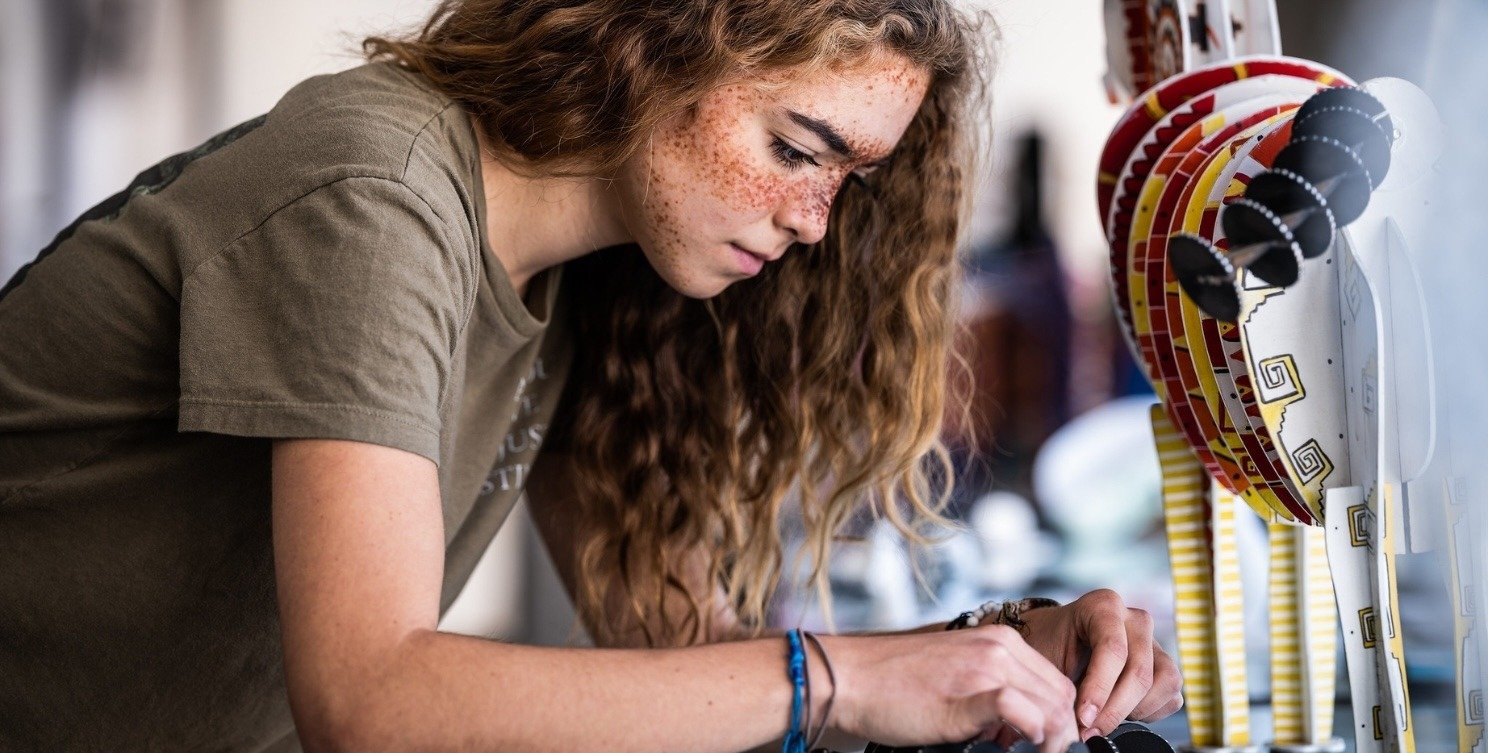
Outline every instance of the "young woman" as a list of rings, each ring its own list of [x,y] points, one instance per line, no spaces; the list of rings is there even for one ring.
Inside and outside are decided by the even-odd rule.
[[[937,457],[972,99],[978,77],[975,29],[943,0],[448,0],[414,38],[368,40],[371,64],[298,85],[271,111],[146,171],[126,190],[86,213],[0,291],[0,750],[540,750],[733,751],[778,743],[795,719],[785,640],[762,630],[764,605],[781,572],[778,518],[787,495],[798,497],[818,562],[847,516],[870,504],[912,532],[940,522],[926,460]],[[1022,734],[1050,753],[1129,718],[1156,719],[1180,706],[1178,672],[1152,640],[1150,620],[1106,591],[1024,613],[1024,625],[821,638],[803,649],[811,719],[842,746],[864,738],[903,745]],[[600,649],[531,648],[436,632],[436,624],[522,491]]]

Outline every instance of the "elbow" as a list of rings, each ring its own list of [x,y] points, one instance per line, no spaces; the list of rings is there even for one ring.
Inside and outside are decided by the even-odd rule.
[[[297,716],[296,725],[304,753],[378,753],[382,751],[409,750],[409,746],[378,720],[388,718],[375,712],[376,704],[365,702],[337,712],[329,712],[307,721],[307,725],[301,725]]]
[[[410,668],[421,666],[427,660],[415,654],[438,636],[435,630],[421,630],[409,635],[400,646],[363,665],[365,671],[332,671],[325,666],[314,673],[322,682],[294,682],[293,673],[288,673],[291,709],[303,750],[307,753],[372,753],[426,749],[433,743],[443,744],[442,731],[427,724],[409,705],[409,699],[427,695],[408,691],[416,675]]]
[[[376,710],[380,703],[376,696],[381,683],[344,680],[322,682],[314,686],[307,683],[290,683],[290,705],[298,737],[304,753],[373,753],[394,748],[398,743],[384,730],[375,729],[381,715]]]
[[[362,705],[345,699],[335,702],[298,698],[291,694],[291,705],[297,733],[304,753],[347,753],[351,751],[375,751],[375,742],[361,711]]]

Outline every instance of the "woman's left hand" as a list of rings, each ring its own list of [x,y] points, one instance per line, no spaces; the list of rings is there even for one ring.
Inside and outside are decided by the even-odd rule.
[[[1067,605],[1034,609],[1021,614],[1027,642],[1078,683],[1075,710],[1082,739],[1097,734],[1107,734],[1125,719],[1152,721],[1172,714],[1182,706],[1182,679],[1176,664],[1153,639],[1153,618],[1144,610],[1126,607],[1119,595],[1108,589],[1094,591]],[[1083,665],[1083,677],[1078,676]]]

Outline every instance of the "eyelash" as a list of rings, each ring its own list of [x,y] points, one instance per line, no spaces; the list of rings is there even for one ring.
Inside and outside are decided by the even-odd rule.
[[[776,136],[771,143],[771,148],[777,160],[789,170],[794,170],[804,164],[816,166],[820,165],[813,157],[791,146]]]
[[[788,170],[794,170],[805,164],[819,166],[818,162],[811,156],[791,146],[776,136],[771,143],[771,148],[777,160]],[[868,185],[863,176],[856,172],[852,172],[847,175],[848,180],[860,186],[867,187]]]

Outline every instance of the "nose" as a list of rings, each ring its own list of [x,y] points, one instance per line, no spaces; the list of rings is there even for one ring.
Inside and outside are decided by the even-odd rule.
[[[815,182],[803,183],[789,194],[779,210],[776,224],[793,235],[795,241],[804,244],[811,244],[821,241],[825,234],[833,193],[829,186],[821,185]]]

